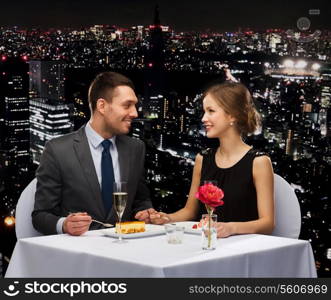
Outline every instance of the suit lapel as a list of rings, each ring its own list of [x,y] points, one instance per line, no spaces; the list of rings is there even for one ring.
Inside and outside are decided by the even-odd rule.
[[[92,194],[95,198],[95,203],[94,203],[97,207],[98,211],[100,211],[100,215],[105,216],[105,211],[103,205],[101,194],[100,186],[98,180],[94,164],[90,150],[87,138],[85,132],[85,126],[84,126],[78,130],[74,139],[74,149],[77,156],[80,162],[83,172],[92,191]],[[93,199],[90,200],[93,201]]]

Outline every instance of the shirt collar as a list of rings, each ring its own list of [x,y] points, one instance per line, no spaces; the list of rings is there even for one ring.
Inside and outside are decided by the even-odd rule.
[[[90,122],[87,122],[85,129],[86,135],[88,140],[95,149],[99,147],[103,141],[105,139],[102,137],[91,127]],[[113,145],[117,145],[115,144],[116,140],[116,136],[113,137],[109,139],[111,141]]]

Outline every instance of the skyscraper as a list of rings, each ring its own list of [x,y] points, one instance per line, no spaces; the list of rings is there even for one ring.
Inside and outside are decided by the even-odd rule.
[[[0,63],[0,149],[6,153],[6,164],[8,165],[15,164],[19,166],[23,166],[27,164],[29,160],[29,115],[28,92],[28,64],[20,58],[9,58]]]
[[[68,104],[60,101],[44,98],[37,98],[30,100],[30,131],[31,151],[33,163],[38,164],[46,142],[51,139],[71,132],[74,127],[72,120],[73,109],[73,105]]]
[[[73,106],[65,101],[64,85],[65,79],[64,75],[65,69],[65,63],[57,61],[46,61],[36,60],[29,62],[29,69],[30,79],[29,83],[30,91],[30,104],[29,108],[30,114],[30,147],[33,163],[39,164],[41,154],[47,141],[55,137],[71,132],[74,128],[72,120],[73,110]]]
[[[38,97],[58,100],[63,101],[65,100],[64,91],[64,86],[65,78],[64,74],[65,70],[65,64],[60,61],[49,61],[33,60],[29,62],[29,67],[30,81],[29,85],[30,93],[30,98],[38,98]]]
[[[321,131],[322,136],[330,136],[331,132],[331,78],[331,68],[327,68],[325,66],[321,72],[321,79],[322,77],[321,86],[321,105],[320,103],[321,109],[319,115],[319,119]]]
[[[154,16],[154,21],[152,25],[150,25],[150,38],[149,49],[148,54],[146,60],[147,66],[153,70],[162,70],[164,67],[164,52],[163,54],[164,46],[164,36],[162,30],[161,22],[160,21],[159,10],[158,6],[155,7]]]
[[[162,109],[163,104],[160,97],[158,103],[155,103],[155,99],[157,99],[158,95],[162,95],[162,100],[164,93],[164,40],[161,23],[160,24],[159,9],[156,5],[154,15],[154,20],[153,24],[149,26],[150,32],[149,46],[146,52],[145,57],[145,84],[144,111],[150,114],[158,114]],[[153,105],[151,106],[151,102]]]

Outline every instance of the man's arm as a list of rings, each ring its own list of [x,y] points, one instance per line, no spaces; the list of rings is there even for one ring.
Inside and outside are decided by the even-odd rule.
[[[145,146],[142,142],[141,145],[140,150],[140,155],[137,156],[137,160],[140,164],[140,168],[137,169],[140,170],[140,175],[136,193],[133,205],[133,217],[135,216],[137,212],[148,209],[153,207],[152,204],[149,190],[146,184],[145,177],[144,165],[145,159]]]
[[[47,142],[39,166],[36,173],[37,181],[37,187],[35,197],[34,211],[32,213],[32,222],[35,229],[44,234],[57,234],[56,225],[61,216],[60,215],[61,193],[62,189],[61,174],[59,165],[54,152],[52,142]]]

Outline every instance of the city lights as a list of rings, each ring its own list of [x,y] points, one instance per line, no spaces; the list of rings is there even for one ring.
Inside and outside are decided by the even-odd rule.
[[[298,60],[296,61],[292,59],[287,59],[283,61],[283,66],[286,68],[306,69],[309,68],[309,64],[312,71],[317,71],[321,68],[321,64],[317,63],[312,63],[312,64],[305,60]],[[266,67],[266,64],[265,65]]]
[[[312,69],[316,71],[320,69],[321,67],[321,65],[317,63],[315,63],[312,65]]]
[[[294,66],[294,61],[290,59],[288,59],[284,61],[283,64],[285,67],[289,68],[293,68]]]
[[[6,218],[5,216],[4,222],[5,226],[10,227],[14,225],[15,224],[15,220],[14,216],[7,216]]]
[[[300,69],[304,69],[307,65],[307,62],[304,60],[300,60],[296,62],[295,67],[296,68]]]
[[[308,43],[297,43],[282,29],[254,30],[243,28],[239,31],[223,32],[177,31],[171,27],[156,24],[125,28],[115,25],[97,25],[78,29],[18,31],[14,28],[0,28],[0,93],[0,126],[4,126],[6,130],[0,137],[0,155],[0,177],[0,191],[5,214],[14,208],[25,181],[33,178],[46,142],[53,138],[70,132],[86,123],[90,115],[87,99],[87,88],[94,73],[105,70],[116,70],[129,76],[136,85],[139,102],[136,107],[140,117],[132,124],[132,135],[146,143],[146,179],[153,195],[155,207],[170,212],[184,206],[190,187],[190,183],[195,156],[204,149],[217,146],[215,141],[208,140],[201,125],[202,108],[201,103],[204,85],[215,80],[222,82],[225,78],[243,83],[249,87],[256,105],[263,118],[262,126],[251,136],[245,137],[245,141],[252,146],[267,152],[271,159],[275,173],[285,177],[297,192],[302,214],[302,228],[300,238],[311,241],[320,275],[325,276],[330,258],[326,256],[328,246],[326,241],[331,240],[329,219],[331,206],[328,196],[330,167],[330,112],[331,104],[330,31],[323,31],[320,38]],[[8,216],[2,226],[13,226],[16,218]],[[11,66],[10,61],[15,61],[15,68]],[[23,154],[25,161],[19,161]]]

